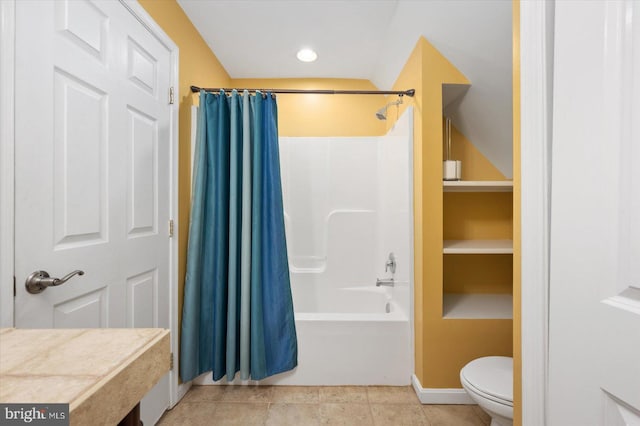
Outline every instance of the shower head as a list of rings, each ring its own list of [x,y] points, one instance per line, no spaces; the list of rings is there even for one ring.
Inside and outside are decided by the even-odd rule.
[[[402,97],[399,97],[398,100],[389,103],[382,108],[376,112],[376,117],[380,120],[386,120],[387,116],[387,110],[389,106],[396,105],[396,106],[402,104]]]

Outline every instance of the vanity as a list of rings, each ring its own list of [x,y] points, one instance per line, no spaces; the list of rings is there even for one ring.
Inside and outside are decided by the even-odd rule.
[[[170,369],[170,346],[169,331],[163,329],[24,329],[6,328],[0,330],[0,403],[69,403],[70,425],[115,425],[123,421],[136,425],[139,419],[139,402],[145,395]]]

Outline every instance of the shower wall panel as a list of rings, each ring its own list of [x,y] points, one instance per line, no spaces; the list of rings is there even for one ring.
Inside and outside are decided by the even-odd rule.
[[[375,283],[374,265],[379,232],[377,228],[378,184],[378,137],[328,138],[313,138],[281,137],[280,143],[286,228],[289,259],[291,274],[298,280],[340,285],[360,286]]]
[[[405,292],[408,300],[411,265],[410,252],[411,168],[410,159],[412,120],[409,110],[385,137],[328,137],[322,138],[280,137],[280,150],[288,251],[291,275],[295,285],[330,288],[375,286],[376,278],[390,277],[391,273],[385,270],[385,263],[390,252],[394,252],[398,265],[395,276],[397,292]],[[318,294],[297,293],[296,305],[312,308],[322,296]]]

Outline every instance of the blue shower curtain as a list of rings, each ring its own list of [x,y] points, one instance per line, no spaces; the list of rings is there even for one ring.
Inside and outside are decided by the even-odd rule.
[[[183,381],[188,381],[205,372],[212,371],[214,381],[226,376],[230,382],[240,370],[240,378],[257,380],[295,368],[297,364],[297,343],[285,237],[277,132],[277,103],[270,93],[252,96],[246,91],[241,95],[234,90],[230,95],[201,92],[198,116],[184,300],[182,315],[180,360],[180,374]]]

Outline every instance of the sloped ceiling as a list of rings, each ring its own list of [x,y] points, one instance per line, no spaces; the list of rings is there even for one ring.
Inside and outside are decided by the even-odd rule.
[[[512,56],[511,1],[504,0],[236,0],[177,0],[232,78],[351,78],[368,79],[381,89],[390,89],[420,36],[424,36],[472,82],[471,88],[446,111],[457,128],[507,177],[512,176],[512,99],[511,80]],[[318,52],[318,61],[309,64],[299,62],[294,56],[301,47],[311,47]]]

